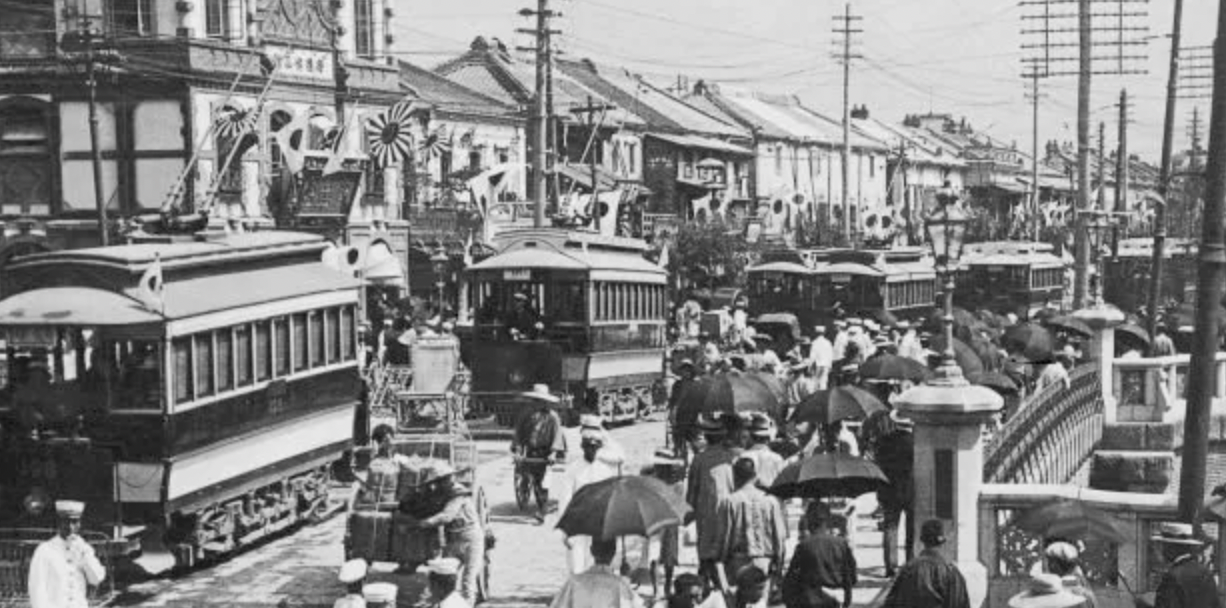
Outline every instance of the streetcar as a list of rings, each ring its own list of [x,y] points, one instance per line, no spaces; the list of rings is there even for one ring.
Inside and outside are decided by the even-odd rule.
[[[529,229],[500,234],[497,254],[469,268],[464,279],[470,282],[468,306],[475,311],[468,362],[473,374],[472,397],[475,411],[495,414],[502,424],[512,423],[523,401],[517,397],[537,384],[546,384],[572,406],[572,411],[594,411],[613,423],[632,421],[654,403],[654,392],[663,375],[668,308],[666,271],[642,257],[648,246],[640,240],[555,229]]]
[[[1152,263],[1153,242],[1151,238],[1133,238],[1120,241],[1117,254],[1103,257],[1104,282],[1102,286],[1104,299],[1125,311],[1133,312],[1145,310],[1148,305],[1148,286]],[[1178,303],[1189,301],[1187,294],[1194,292],[1197,279],[1197,243],[1190,239],[1166,239],[1161,292],[1163,302],[1172,300]]]
[[[1022,319],[1027,319],[1034,313],[1050,306],[1059,307],[1063,301],[1064,289],[1065,264],[1062,258],[1056,255],[1051,244],[1039,242],[1009,241],[970,243],[965,246],[955,297],[960,306],[969,310],[983,309],[1002,314],[1013,313]]]
[[[819,319],[827,322],[841,315],[857,315],[889,322],[896,320],[919,320],[932,310],[936,291],[936,275],[932,259],[922,247],[901,247],[885,250],[839,250],[828,252],[825,261],[814,269],[814,308]]]
[[[777,250],[763,253],[761,263],[746,269],[748,299],[750,304],[749,313],[756,318],[765,315],[783,313],[795,315],[803,327],[811,327],[819,320],[816,308],[816,269],[824,265],[830,250]]]
[[[337,506],[329,497],[330,480],[352,448],[363,386],[357,355],[359,283],[322,262],[327,242],[319,236],[286,232],[165,235],[156,242],[30,255],[7,266],[0,320],[6,355],[0,405],[0,525],[9,530],[53,529],[55,499],[85,500],[84,526],[146,555],[170,553],[179,568],[218,558]]]

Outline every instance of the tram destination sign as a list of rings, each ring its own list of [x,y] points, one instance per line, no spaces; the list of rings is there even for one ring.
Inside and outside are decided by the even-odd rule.
[[[515,269],[513,270],[504,270],[503,277],[504,281],[532,281],[532,272],[528,269]]]

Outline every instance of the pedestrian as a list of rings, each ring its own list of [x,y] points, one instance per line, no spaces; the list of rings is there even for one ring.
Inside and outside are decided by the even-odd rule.
[[[1097,599],[1082,571],[1079,558],[1080,552],[1070,543],[1063,541],[1057,541],[1049,544],[1044,551],[1045,558],[1044,563],[1046,572],[1060,577],[1064,588],[1083,599],[1085,608],[1098,608]]]
[[[810,510],[813,514],[805,519],[807,536],[797,545],[783,582],[783,600],[786,608],[834,608],[850,606],[854,587],[858,580],[857,565],[853,552],[845,539],[835,534],[832,528],[832,515],[828,507],[815,500]],[[842,603],[826,592],[826,588],[844,590]]]
[[[366,578],[368,570],[368,563],[361,558],[348,561],[341,567],[338,578],[346,587],[346,595],[335,602],[332,608],[366,608],[366,603],[363,593],[363,584]]]
[[[767,573],[755,565],[747,565],[739,570],[736,575],[736,588],[732,603],[735,608],[765,607],[768,596],[769,579]]]
[[[829,375],[835,360],[835,351],[833,343],[826,337],[826,326],[817,324],[814,328],[815,335],[812,342],[809,354],[809,358],[813,368],[813,374],[816,380],[818,390],[824,390],[828,387]]]
[[[1065,362],[1071,366],[1071,359],[1072,355],[1067,351],[1061,351],[1054,356],[1056,360],[1048,363],[1042,367],[1038,375],[1035,388],[1036,393],[1043,391],[1047,386],[1056,385],[1061,386],[1065,391],[1071,386],[1071,382]]]
[[[617,552],[617,544],[615,539],[592,539],[590,552],[595,564],[586,571],[571,576],[551,603],[549,608],[641,608],[643,603],[630,586],[614,569],[611,564]]]
[[[605,446],[605,435],[599,416],[585,415],[581,418],[580,443],[582,457],[568,466],[564,475],[560,478],[557,490],[558,512],[563,515],[575,493],[586,485],[614,477],[618,475],[620,462],[598,457]],[[584,536],[571,536],[564,539],[569,558],[570,573],[575,574],[585,571],[589,566],[588,562],[590,537]]]
[[[671,427],[671,438],[674,457],[683,460],[688,459],[690,443],[696,430],[696,408],[689,408],[683,412],[680,407],[683,398],[696,382],[697,368],[692,359],[684,358],[678,364],[675,372],[680,376],[671,388],[668,404],[669,410],[669,420]]]
[[[790,368],[792,375],[791,379],[787,386],[786,407],[795,408],[807,397],[821,389],[813,367],[808,361],[794,363]]]
[[[787,534],[786,521],[780,502],[762,491],[755,482],[757,478],[753,458],[741,457],[733,464],[733,472],[736,489],[719,507],[717,533],[718,542],[717,571],[721,591],[730,592],[729,582],[742,568],[752,565],[767,573],[777,572],[782,568],[785,555]]]
[[[1008,608],[1072,608],[1084,606],[1084,598],[1072,592],[1063,585],[1059,576],[1047,573],[1040,573],[1032,576],[1025,590],[1013,596],[1008,602]]]
[[[444,463],[435,468],[425,482],[428,494],[438,496],[445,506],[436,514],[416,522],[418,528],[425,529],[443,527],[445,539],[442,556],[457,559],[461,565],[460,593],[469,604],[476,603],[478,581],[484,565],[486,541],[471,489],[456,480],[456,472],[451,466]]]
[[[536,517],[539,524],[544,522],[549,496],[545,481],[547,470],[556,460],[565,460],[566,446],[560,418],[554,408],[561,400],[552,394],[546,384],[536,384],[532,391],[522,394],[536,406],[527,411],[518,421],[511,448],[513,454],[525,461],[517,464],[529,476],[537,501],[538,510]]]
[[[955,565],[942,555],[939,548],[946,542],[942,521],[936,519],[925,521],[921,528],[920,541],[925,546],[918,556],[901,568],[884,604],[884,608],[969,608],[970,604],[965,579]]]
[[[774,428],[770,418],[760,412],[751,419],[750,428],[751,445],[745,452],[745,456],[751,458],[754,462],[757,473],[757,481],[760,486],[767,488],[771,486],[784,465],[783,458],[769,447],[774,435]]]
[[[57,535],[39,544],[31,558],[28,582],[28,591],[31,608],[88,608],[88,587],[100,584],[106,575],[106,571],[98,559],[93,548],[80,536],[81,522],[85,506],[83,502],[64,500],[55,502],[58,526]]]
[[[888,579],[896,575],[898,564],[898,533],[900,524],[905,521],[906,528],[904,550],[905,562],[911,561],[914,547],[914,490],[912,478],[914,451],[914,438],[908,424],[897,416],[896,410],[891,410],[889,414],[882,416],[886,421],[881,428],[881,435],[875,442],[875,454],[876,462],[889,482],[876,493],[883,517],[880,525],[883,532],[883,545],[885,574]]]
[[[1162,577],[1156,592],[1154,608],[1222,608],[1223,604],[1217,591],[1214,573],[1201,559],[1207,543],[1203,536],[1197,535],[1192,525],[1184,523],[1169,523],[1162,526],[1158,534],[1149,540],[1161,547],[1163,556],[1170,567]]]
[[[687,502],[693,509],[697,534],[697,551],[699,562],[699,572],[706,580],[709,586],[717,582],[715,564],[719,557],[720,541],[718,535],[719,507],[734,491],[733,463],[742,455],[745,434],[744,423],[738,415],[728,413],[721,416],[722,429],[718,431],[711,427],[708,436],[709,446],[695,457],[691,463],[687,480]]]
[[[665,603],[665,608],[723,608],[725,604],[722,594],[717,593],[709,594],[705,591],[702,579],[697,574],[685,573],[677,577],[673,585],[673,593]]]
[[[849,339],[849,335],[848,331],[849,325],[847,321],[843,319],[836,319],[833,323],[835,329],[834,333],[834,337],[832,341],[833,359],[836,364],[845,357],[845,353]]]
[[[1161,357],[1172,356],[1176,354],[1176,349],[1174,343],[1161,319],[1157,324],[1156,334],[1153,339],[1152,352],[1152,357]]]
[[[474,600],[465,598],[457,589],[460,574],[464,569],[458,559],[447,557],[431,559],[422,569],[428,576],[428,585],[431,598],[442,598],[441,600],[428,604],[433,608],[471,608],[475,605]]]

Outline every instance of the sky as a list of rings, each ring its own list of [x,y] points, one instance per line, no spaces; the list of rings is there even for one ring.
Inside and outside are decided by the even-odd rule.
[[[841,48],[835,16],[844,14],[848,4],[823,0],[551,0],[551,8],[564,14],[553,25],[563,31],[555,44],[570,58],[591,58],[599,63],[624,67],[655,83],[671,87],[681,75],[693,82],[702,79],[730,87],[797,96],[815,110],[838,120],[842,110],[842,66],[830,55]],[[1021,31],[1035,23],[1022,16],[1038,14],[1042,7],[1020,6],[1017,0],[850,0],[851,14],[859,16],[853,51],[864,58],[852,62],[850,94],[852,105],[866,105],[872,116],[895,123],[908,114],[934,112],[964,117],[975,129],[1030,152],[1032,115],[1022,59],[1036,52],[1021,45],[1041,41]],[[1145,56],[1126,67],[1148,71],[1143,75],[1094,75],[1092,97],[1093,145],[1097,145],[1098,122],[1106,122],[1106,149],[1116,148],[1121,88],[1129,90],[1131,108],[1128,140],[1130,152],[1156,163],[1160,152],[1174,0],[1127,1],[1124,11],[1147,13],[1126,19],[1127,26],[1149,28],[1126,36],[1149,39],[1145,46],[1126,47],[1126,54]],[[464,51],[476,35],[499,38],[510,47],[531,45],[531,39],[514,31],[535,24],[516,13],[536,0],[394,0],[396,13],[393,29],[400,58],[429,68]],[[1076,141],[1077,77],[1057,76],[1041,80],[1039,140]],[[1184,0],[1183,47],[1205,47],[1212,44],[1218,8],[1213,0]],[[1186,148],[1193,106],[1205,121],[1211,104],[1205,99],[1180,99],[1176,117],[1176,150]],[[1076,1],[1051,0],[1052,13],[1076,13]],[[1094,0],[1094,12],[1119,11],[1114,0]],[[1076,43],[1076,33],[1055,35],[1053,42]],[[1055,49],[1056,56],[1076,57],[1075,47]],[[1055,27],[1076,27],[1076,18],[1053,21]],[[1074,61],[1051,64],[1054,70],[1075,69]],[[1116,18],[1096,18],[1095,26],[1116,25]],[[1116,66],[1116,62],[1102,62],[1101,70]],[[1097,53],[1115,53],[1111,48],[1098,48]]]

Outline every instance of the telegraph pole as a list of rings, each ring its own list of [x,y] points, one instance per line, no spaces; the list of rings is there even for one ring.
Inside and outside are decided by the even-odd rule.
[[[1031,91],[1029,97],[1032,103],[1032,160],[1030,210],[1031,236],[1032,240],[1037,242],[1040,238],[1039,217],[1040,192],[1039,181],[1039,103],[1041,96],[1039,90],[1039,80],[1042,75],[1036,65],[1027,76],[1031,79]]]
[[[526,17],[536,16],[536,29],[520,29],[516,31],[536,37],[535,46],[519,49],[535,52],[535,83],[534,94],[535,108],[534,123],[536,131],[534,139],[535,147],[532,162],[532,172],[535,189],[534,227],[545,227],[545,213],[548,197],[548,174],[549,120],[550,112],[548,103],[549,77],[551,56],[550,37],[554,31],[550,29],[550,21],[552,17],[561,15],[549,9],[549,0],[537,0],[537,10],[521,9],[520,15]]]
[[[1130,166],[1127,142],[1128,106],[1128,97],[1126,89],[1122,89],[1120,94],[1117,157],[1116,170],[1116,183],[1114,209],[1117,213],[1123,213],[1127,211],[1127,200],[1130,183]],[[1112,255],[1117,257],[1120,237],[1120,228],[1117,222],[1113,230]]]
[[[587,117],[585,121],[591,128],[588,148],[584,151],[588,159],[592,183],[590,204],[593,211],[594,227],[598,233],[601,227],[601,208],[597,196],[599,186],[597,156],[595,146],[600,144],[597,132],[603,122],[604,116],[616,107],[605,104],[596,104],[591,96],[588,96],[586,105],[574,108],[570,111],[575,114],[581,114]],[[595,119],[598,112],[600,116],[600,120]],[[616,217],[611,219],[616,223]]]
[[[1164,116],[1164,128],[1158,180],[1158,195],[1161,200],[1154,210],[1150,276],[1148,299],[1149,309],[1147,319],[1147,329],[1150,336],[1156,336],[1157,321],[1161,300],[1162,277],[1165,249],[1166,227],[1166,217],[1169,205],[1174,124],[1179,87],[1179,63],[1183,0],[1174,0],[1174,11],[1169,59],[1168,76]]]
[[[1074,309],[1082,309],[1086,304],[1089,285],[1089,274],[1090,252],[1084,212],[1091,209],[1089,151],[1090,141],[1090,107],[1092,76],[1092,59],[1091,0],[1078,0],[1079,59],[1078,82],[1077,158],[1078,198],[1075,219],[1075,260]]]
[[[1105,211],[1106,195],[1105,187],[1107,183],[1106,173],[1105,144],[1105,122],[1100,121],[1098,135],[1098,161],[1097,165],[1098,179],[1098,189],[1095,203],[1095,207],[1100,210]]]
[[[842,49],[835,57],[842,62],[843,70],[843,130],[842,153],[842,188],[841,192],[843,212],[842,222],[844,239],[850,245],[852,232],[850,190],[850,159],[851,155],[850,136],[850,104],[849,97],[851,60],[861,56],[852,53],[852,38],[854,34],[863,33],[862,29],[852,28],[854,22],[862,20],[862,17],[851,15],[850,3],[846,3],[844,15],[837,15],[833,18],[841,24],[832,31],[842,37]]]
[[[1194,172],[1199,168],[1200,163],[1199,158],[1201,150],[1201,139],[1200,134],[1202,125],[1197,107],[1193,107],[1192,117],[1190,122],[1188,135],[1190,140],[1189,169]]]
[[[97,219],[101,246],[105,247],[109,245],[109,225],[107,208],[108,204],[103,181],[102,168],[102,158],[97,105],[97,72],[96,41],[100,37],[90,23],[97,17],[82,12],[79,17],[78,34],[85,48],[86,78],[88,93],[88,122],[91,145],[91,160],[93,176],[93,187],[96,201]]]
[[[1212,111],[1209,126],[1209,153],[1207,165],[1201,242],[1199,248],[1196,318],[1187,388],[1184,445],[1179,497],[1179,512],[1181,520],[1200,527],[1207,466],[1208,437],[1215,386],[1218,327],[1217,311],[1220,306],[1226,269],[1226,230],[1222,222],[1226,204],[1226,0],[1220,0],[1214,58]]]

